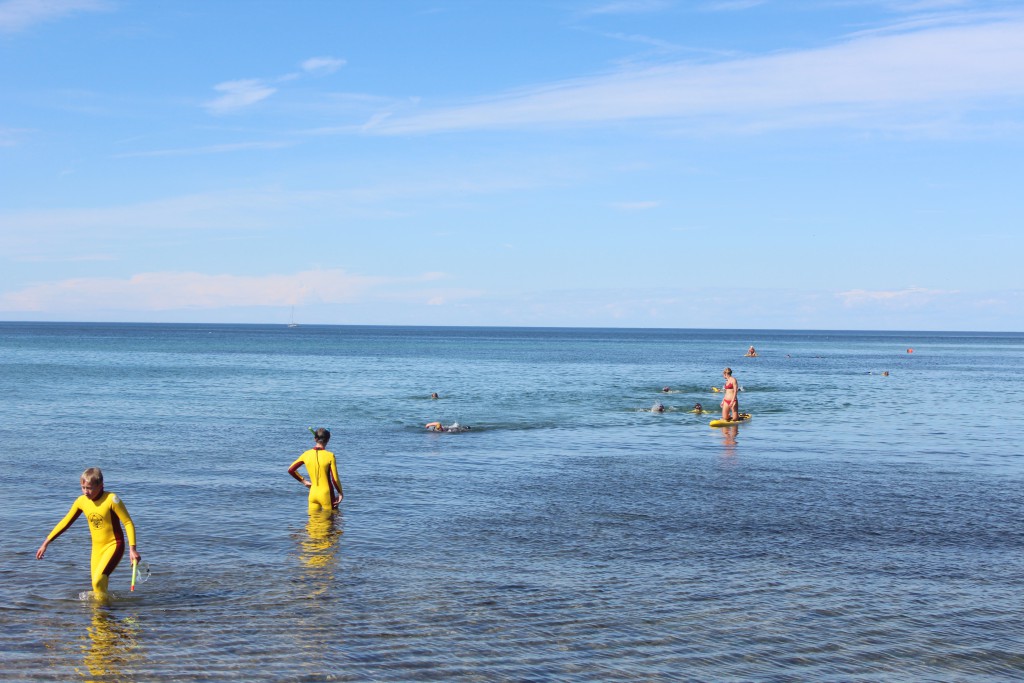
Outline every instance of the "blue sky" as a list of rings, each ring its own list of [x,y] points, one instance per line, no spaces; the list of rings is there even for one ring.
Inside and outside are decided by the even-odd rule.
[[[972,330],[1024,331],[1024,191],[1024,3],[998,0],[441,0],[257,1],[0,0],[0,320],[288,322],[360,324]]]

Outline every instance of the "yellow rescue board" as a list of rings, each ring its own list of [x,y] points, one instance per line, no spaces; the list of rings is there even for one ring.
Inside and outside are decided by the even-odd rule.
[[[741,413],[738,420],[725,420],[719,419],[713,420],[709,423],[711,427],[725,427],[739,424],[748,420],[751,418],[751,414],[747,413]]]

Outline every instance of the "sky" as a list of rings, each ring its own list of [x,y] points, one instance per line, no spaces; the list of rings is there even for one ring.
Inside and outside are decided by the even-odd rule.
[[[1024,331],[1024,1],[1011,0],[0,0],[0,320],[594,327]]]

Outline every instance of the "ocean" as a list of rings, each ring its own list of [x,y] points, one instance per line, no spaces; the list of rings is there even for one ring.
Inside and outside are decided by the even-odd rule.
[[[1024,334],[992,333],[570,329],[35,323],[0,323],[0,459],[8,481],[0,514],[0,679],[7,681],[1003,681],[1024,678]],[[35,550],[79,494],[78,477],[95,465],[131,512],[151,578],[131,592],[127,556],[111,578],[112,598],[102,603],[81,596],[89,587],[89,533],[81,519],[36,560]],[[346,497],[329,518],[307,515],[306,492],[285,470],[311,444],[308,426],[330,428]],[[749,422],[722,430],[690,411],[697,402],[717,412],[723,367],[732,367]],[[423,425],[434,420],[472,426],[463,433],[429,433]]]

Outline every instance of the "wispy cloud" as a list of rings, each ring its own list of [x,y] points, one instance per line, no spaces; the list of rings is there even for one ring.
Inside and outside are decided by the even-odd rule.
[[[30,263],[34,262],[41,263],[78,263],[101,262],[109,262],[116,261],[118,258],[111,254],[79,254],[71,256],[56,256],[52,252],[44,255],[19,259],[20,261]]]
[[[934,118],[944,107],[957,112],[998,101],[1015,101],[1024,94],[1024,16],[1018,14],[1014,19],[967,26],[944,26],[895,34],[859,36],[829,47],[705,63],[684,62],[648,68],[634,68],[596,77],[563,81],[502,94],[464,105],[392,114],[366,130],[376,134],[422,134],[448,131],[598,124],[641,119],[660,119],[678,126],[705,126],[711,120],[716,126],[761,127],[830,125],[895,126]]]
[[[208,102],[204,105],[212,114],[224,114],[250,106],[274,94],[277,90],[260,79],[242,79],[244,80],[229,81],[214,86],[214,90],[221,93],[220,97]]]
[[[313,57],[300,63],[301,73],[288,73],[268,79],[260,78],[251,78],[228,81],[217,84],[212,88],[221,95],[203,105],[211,114],[225,114],[244,109],[264,100],[278,92],[278,86],[298,79],[304,76],[320,76],[332,73],[346,64],[345,60],[331,57]]]
[[[113,155],[113,158],[164,157],[177,157],[229,153],[241,151],[279,149],[291,146],[295,143],[268,141],[259,142],[229,143],[199,147],[147,151],[143,152],[132,152]]]
[[[841,300],[844,306],[851,307],[870,305],[883,305],[887,307],[909,308],[928,304],[937,298],[956,295],[960,292],[953,290],[937,290],[918,287],[910,287],[898,290],[866,290],[860,289],[837,292],[836,297]]]
[[[28,129],[4,128],[0,127],[0,147],[12,147],[18,144],[21,137],[28,132]]]
[[[592,6],[582,11],[582,15],[611,15],[661,12],[672,5],[668,0],[615,0]]]
[[[534,175],[523,177],[515,174],[505,175],[497,172],[480,176],[450,177],[416,176],[379,183],[319,190],[292,190],[270,187],[171,196],[157,200],[95,207],[51,208],[0,211],[0,253],[10,258],[34,258],[56,240],[66,243],[88,243],[93,249],[97,240],[139,239],[145,235],[203,232],[254,234],[295,222],[297,215],[331,216],[333,220],[344,221],[356,216],[360,220],[390,219],[400,212],[394,205],[407,201],[444,197],[459,198],[522,190],[543,182],[545,178]]]
[[[738,11],[744,10],[764,4],[765,0],[715,0],[704,5],[703,9],[707,11],[717,12]]]
[[[124,310],[137,311],[155,311],[241,307],[276,307],[293,305],[350,303],[369,298],[381,300],[412,299],[425,303],[452,297],[452,293],[439,293],[433,286],[413,296],[423,286],[438,279],[437,273],[401,278],[358,275],[338,269],[325,269],[286,274],[251,276],[189,272],[163,272],[141,273],[125,278],[98,277],[69,279],[34,284],[0,296],[0,309],[12,311]]]
[[[301,65],[302,70],[307,73],[321,75],[335,72],[346,64],[346,60],[329,57],[316,57],[305,60]]]
[[[611,207],[622,211],[642,211],[656,208],[662,204],[658,201],[634,201],[632,202],[617,202],[610,204]]]
[[[110,11],[111,3],[104,0],[8,0],[0,4],[0,32],[12,33],[25,30],[39,23],[58,20],[80,12]]]

